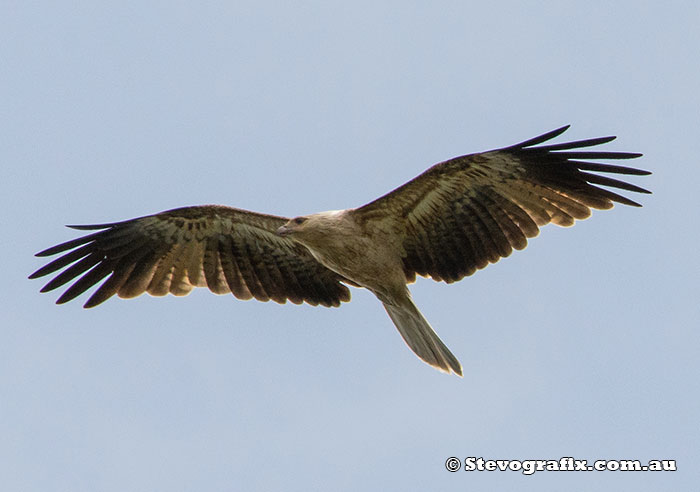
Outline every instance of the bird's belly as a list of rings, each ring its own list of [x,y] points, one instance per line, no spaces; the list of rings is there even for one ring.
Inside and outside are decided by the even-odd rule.
[[[310,250],[314,257],[326,267],[354,282],[373,291],[382,290],[384,286],[393,285],[405,286],[406,280],[401,261],[390,249],[386,251],[371,244],[361,244],[356,247],[351,247],[346,244],[339,247],[326,248],[322,250]]]

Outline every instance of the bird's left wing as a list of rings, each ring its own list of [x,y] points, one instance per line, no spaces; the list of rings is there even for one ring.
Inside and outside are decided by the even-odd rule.
[[[621,166],[588,162],[593,159],[628,159],[642,156],[636,153],[592,151],[586,148],[609,142],[616,137],[604,137],[558,144],[539,145],[563,133],[568,126],[506,148],[454,158],[436,165],[399,188],[372,202],[350,212],[358,223],[394,231],[402,236],[399,242],[403,249],[400,253],[408,281],[414,281],[416,274],[450,282],[458,280],[510,254],[512,250],[526,248],[527,239],[538,235],[539,227],[551,222],[561,226],[571,226],[576,219],[584,219],[591,215],[591,209],[610,209],[614,202],[635,206],[639,204],[625,197],[596,185],[643,193],[650,192],[637,186],[599,174],[646,175],[650,172]]]
[[[98,231],[47,249],[36,255],[42,257],[64,254],[31,274],[30,278],[37,278],[60,271],[41,291],[51,291],[71,281],[76,280],[58,299],[59,304],[68,302],[108,277],[87,301],[84,307],[96,306],[116,294],[125,299],[147,292],[152,295],[186,295],[195,287],[207,287],[216,294],[230,293],[241,299],[273,300],[282,304],[287,300],[297,304],[304,302],[314,305],[335,306],[350,299],[349,289],[341,283],[344,279],[316,261],[305,247],[279,236],[274,232],[289,219],[221,206],[196,206],[181,208],[121,222],[86,226],[69,226],[75,229]]]

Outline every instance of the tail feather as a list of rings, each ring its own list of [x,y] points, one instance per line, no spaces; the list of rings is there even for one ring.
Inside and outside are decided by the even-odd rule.
[[[438,336],[409,297],[405,297],[399,304],[383,302],[384,307],[406,343],[417,356],[430,365],[441,371],[448,373],[454,373],[462,377],[462,367],[460,363]]]

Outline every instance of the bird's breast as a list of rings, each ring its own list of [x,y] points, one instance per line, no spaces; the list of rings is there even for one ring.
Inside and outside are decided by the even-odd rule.
[[[405,285],[406,281],[402,263],[397,248],[385,241],[378,240],[365,236],[351,238],[345,237],[327,238],[323,245],[307,246],[315,258],[326,267],[368,289],[376,290],[378,286],[390,284],[398,284]]]

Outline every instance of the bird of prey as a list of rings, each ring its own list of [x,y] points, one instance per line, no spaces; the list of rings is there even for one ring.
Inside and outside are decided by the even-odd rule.
[[[524,248],[546,223],[568,226],[591,215],[591,209],[610,209],[615,202],[633,206],[641,205],[601,186],[648,194],[649,190],[600,174],[647,175],[648,171],[590,161],[632,159],[642,154],[588,150],[616,137],[603,137],[564,143],[540,145],[564,133],[568,125],[509,147],[454,158],[438,164],[393,191],[359,208],[324,212],[291,219],[218,205],[189,206],[120,222],[70,226],[75,229],[94,232],[36,253],[41,257],[63,254],[30,275],[30,279],[60,272],[40,290],[45,293],[77,279],[57,300],[58,305],[69,301],[106,278],[83,306],[94,307],[114,295],[128,299],[146,292],[154,296],[186,295],[195,287],[206,287],[216,294],[232,293],[236,298],[335,306],[350,300],[349,286],[367,288],[379,299],[406,343],[420,359],[441,371],[462,375],[462,365],[444,344],[414,304],[407,286],[419,275],[450,284]]]

